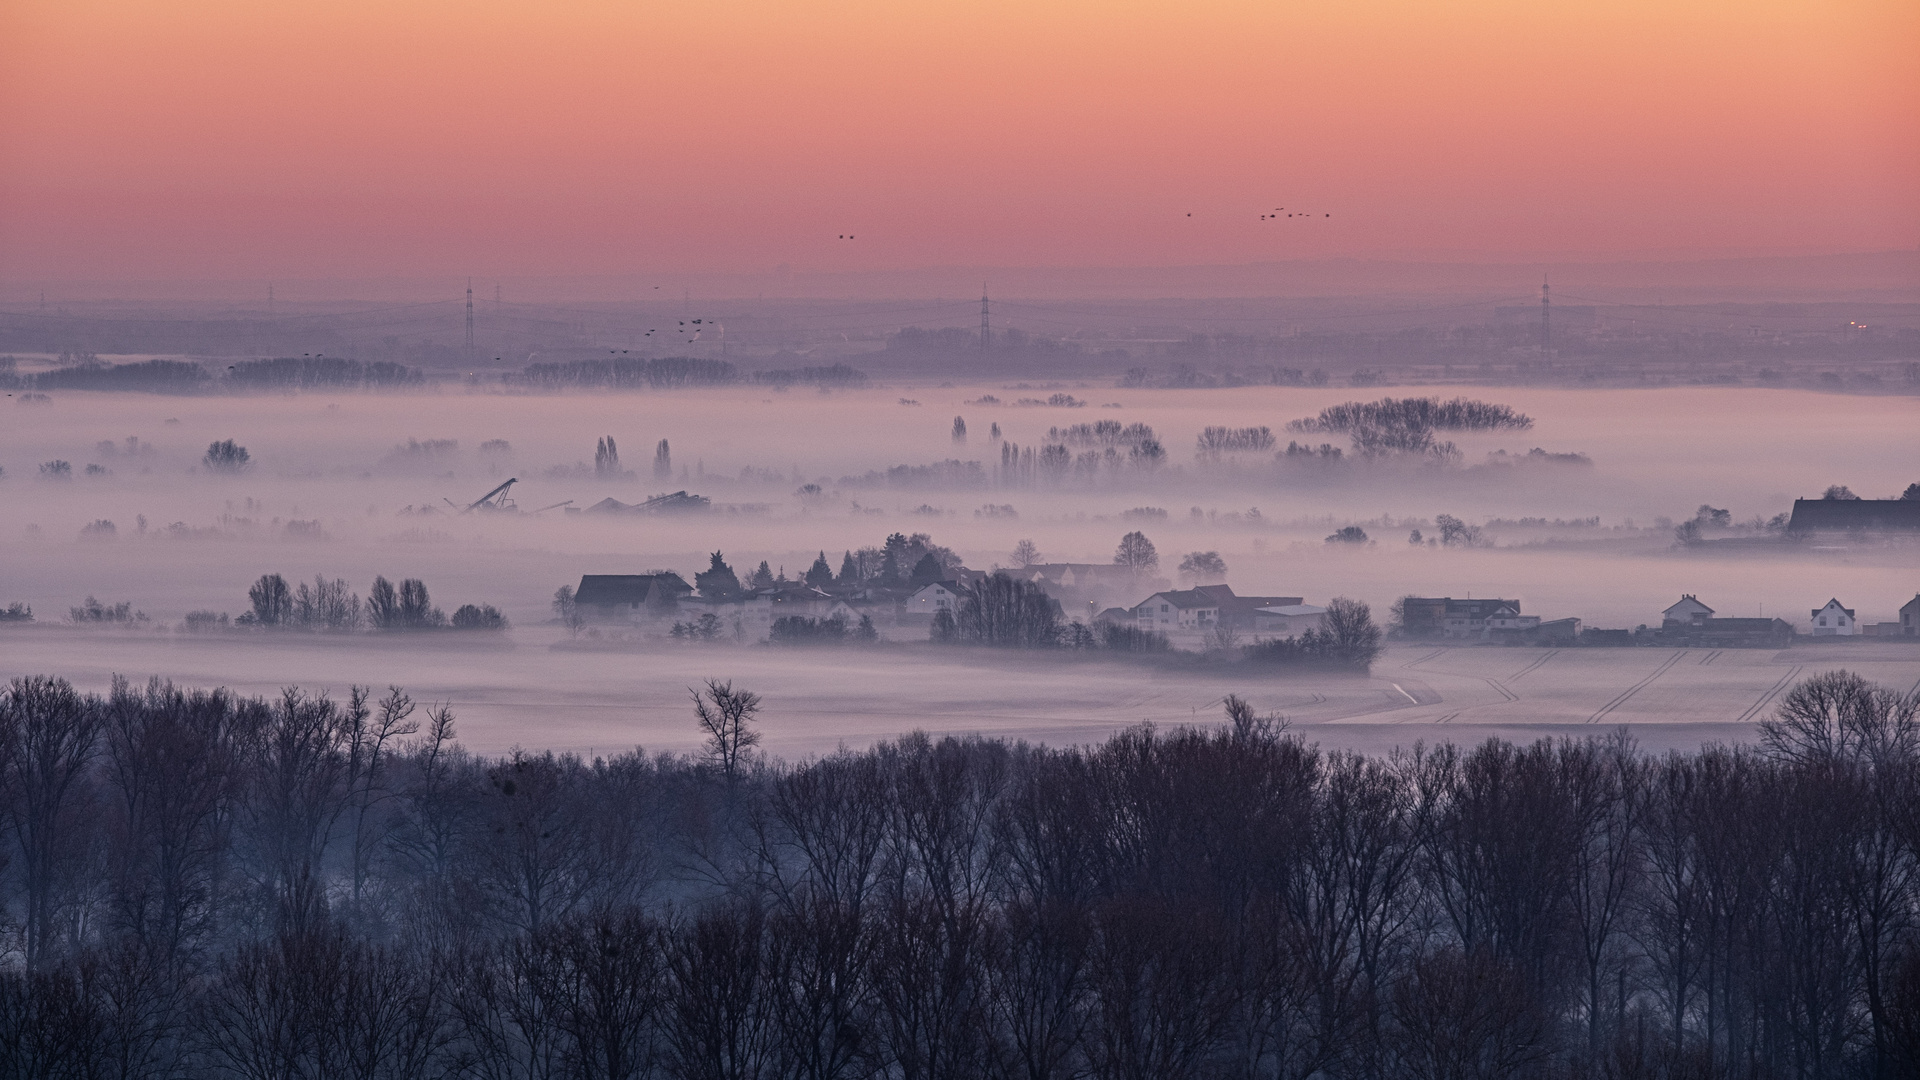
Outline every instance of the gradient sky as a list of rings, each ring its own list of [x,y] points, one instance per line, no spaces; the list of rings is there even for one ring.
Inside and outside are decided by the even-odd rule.
[[[1638,257],[1885,250],[1920,244],[1920,5],[1908,0],[1465,2],[901,2],[357,0],[11,0],[0,8],[0,279],[15,281],[627,274],[663,270],[866,269],[936,265],[1175,265],[1348,255],[1415,258]],[[1261,223],[1257,215],[1283,206],[1315,217]]]

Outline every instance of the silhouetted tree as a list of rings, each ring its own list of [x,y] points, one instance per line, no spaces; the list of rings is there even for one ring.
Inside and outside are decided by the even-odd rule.
[[[822,550],[805,574],[803,580],[809,586],[825,590],[834,584],[834,574],[826,559]]]
[[[1124,535],[1116,550],[1113,562],[1117,566],[1136,572],[1149,572],[1158,568],[1158,554],[1152,542],[1141,532],[1133,531]]]
[[[211,442],[203,458],[203,464],[212,472],[233,474],[246,470],[251,464],[250,456],[246,448],[238,445],[233,439]]]
[[[716,551],[711,554],[710,566],[708,570],[696,573],[695,582],[701,596],[710,599],[725,601],[739,598],[743,592],[739,581],[732,568],[723,561],[721,552]]]
[[[753,747],[760,741],[761,735],[753,726],[761,704],[759,696],[747,690],[735,690],[730,682],[708,679],[702,690],[692,690],[696,720],[707,737],[706,750],[728,780],[734,778]]]
[[[248,595],[252,608],[253,621],[258,625],[269,627],[281,626],[292,618],[294,607],[293,595],[286,581],[280,574],[264,574],[249,590]]]
[[[78,838],[87,834],[81,819],[91,798],[85,780],[98,747],[105,711],[99,699],[80,695],[66,680],[41,677],[15,677],[0,699],[0,773],[7,794],[13,834],[20,853],[26,907],[22,921],[24,961],[29,972],[46,968],[57,931],[57,914],[65,887],[80,874]]]

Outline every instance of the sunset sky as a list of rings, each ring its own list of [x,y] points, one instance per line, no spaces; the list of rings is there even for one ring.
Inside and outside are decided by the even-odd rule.
[[[668,270],[864,270],[929,266],[1153,266],[1357,255],[1400,258],[1653,257],[1886,250],[1920,245],[1920,5],[1908,0],[1509,2],[889,2],[362,0],[11,0],[0,7],[0,281],[621,274]]]

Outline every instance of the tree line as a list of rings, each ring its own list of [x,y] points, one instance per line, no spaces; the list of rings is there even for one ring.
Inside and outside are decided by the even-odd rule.
[[[1130,729],[1097,746],[1068,748],[920,735],[794,764],[758,754],[760,698],[717,680],[692,689],[704,750],[694,755],[471,754],[456,742],[452,711],[354,687],[343,701],[290,689],[271,699],[120,681],[99,697],[52,678],[17,678],[0,700],[0,775],[5,775],[7,962],[0,974],[0,1068],[13,1077],[880,1078],[1903,1077],[1920,1068],[1920,809],[1916,701],[1839,671],[1794,686],[1755,744],[1650,756],[1624,735],[1369,755],[1322,751],[1232,695],[1217,728]]]
[[[509,623],[493,605],[462,604],[449,616],[434,604],[423,580],[404,578],[397,587],[383,576],[376,576],[364,603],[343,578],[330,580],[318,574],[311,585],[304,581],[293,587],[277,572],[262,575],[248,590],[249,609],[232,621],[239,627],[345,632],[367,629],[386,631],[432,630],[447,627],[464,630],[505,630]],[[190,628],[215,629],[227,626],[225,614],[214,612],[193,612],[187,617]]]

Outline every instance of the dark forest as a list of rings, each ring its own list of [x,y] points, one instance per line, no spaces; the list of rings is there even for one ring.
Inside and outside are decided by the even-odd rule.
[[[1754,744],[1651,756],[1623,732],[1521,745],[1429,746],[1386,757],[1323,752],[1231,695],[1217,727],[1127,730],[1099,746],[1067,748],[921,735],[795,764],[757,754],[759,698],[721,681],[695,688],[688,718],[709,737],[704,754],[583,757],[526,751],[492,760],[462,750],[449,708],[355,688],[339,699],[290,689],[271,701],[152,683],[89,696],[54,678],[16,679],[0,700],[6,961],[0,976],[0,1076],[19,1077],[901,1078],[1904,1077],[1920,1075],[1920,702],[1837,671],[1794,686]]]

